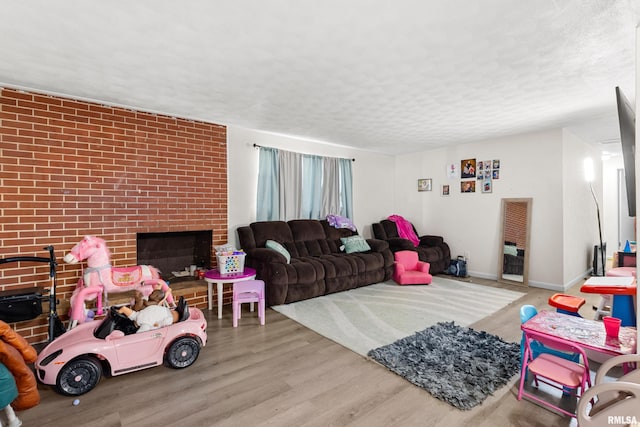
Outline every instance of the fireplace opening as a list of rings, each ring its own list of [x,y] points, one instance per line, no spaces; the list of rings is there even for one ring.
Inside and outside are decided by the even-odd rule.
[[[203,230],[199,231],[169,232],[137,233],[137,265],[151,265],[160,270],[161,278],[166,281],[175,282],[187,280],[193,280],[193,276],[185,274],[193,265],[200,269],[211,269],[212,230]]]

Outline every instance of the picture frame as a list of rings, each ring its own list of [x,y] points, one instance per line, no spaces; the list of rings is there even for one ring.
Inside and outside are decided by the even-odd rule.
[[[432,179],[418,179],[418,190],[419,192],[428,191],[432,191]]]
[[[446,184],[444,185],[442,185],[442,195],[445,196],[449,196],[450,194],[450,185]]]
[[[467,159],[461,160],[461,178],[475,178],[476,176],[476,159],[474,158],[472,159]]]
[[[447,176],[449,179],[453,179],[457,178],[457,166],[455,162],[451,162],[447,167]]]
[[[476,181],[474,180],[468,180],[466,181],[461,181],[460,184],[460,189],[461,193],[475,193],[476,189]]]
[[[492,193],[492,180],[490,177],[482,181],[482,193]]]

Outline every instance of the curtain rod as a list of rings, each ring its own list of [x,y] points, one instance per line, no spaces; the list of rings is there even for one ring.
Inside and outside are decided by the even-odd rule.
[[[273,147],[267,147],[254,143],[253,142],[253,147],[256,148],[269,148],[276,149]],[[354,158],[349,159],[353,162],[354,162],[357,160]]]

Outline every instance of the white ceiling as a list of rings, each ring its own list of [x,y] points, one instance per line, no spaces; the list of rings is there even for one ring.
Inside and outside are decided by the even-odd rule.
[[[618,139],[614,86],[620,86],[629,99],[635,100],[635,27],[640,21],[640,0],[224,0],[109,0],[45,0],[23,1],[0,0],[0,86],[25,88],[184,117],[275,132],[388,153],[405,153],[518,133],[566,126],[582,137],[593,143]]]

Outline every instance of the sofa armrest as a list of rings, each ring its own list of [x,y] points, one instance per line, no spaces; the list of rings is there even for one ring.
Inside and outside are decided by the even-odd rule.
[[[262,263],[266,263],[277,262],[287,264],[287,261],[284,255],[273,249],[267,248],[256,248],[248,250],[246,253],[251,260],[252,264],[256,265]]]
[[[439,236],[431,235],[420,236],[420,241],[419,246],[432,247],[438,246],[442,244],[444,241],[443,237]]]
[[[429,273],[430,265],[430,263],[421,261],[418,261],[417,268],[418,266],[418,271],[424,272],[425,273]]]
[[[404,273],[406,269],[404,265],[403,264],[398,262],[394,262],[394,267],[396,275],[400,275]]]
[[[367,242],[371,248],[372,252],[382,252],[389,249],[389,245],[386,241],[378,239],[366,239]]]

